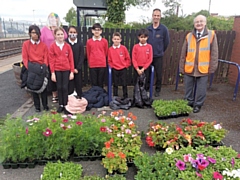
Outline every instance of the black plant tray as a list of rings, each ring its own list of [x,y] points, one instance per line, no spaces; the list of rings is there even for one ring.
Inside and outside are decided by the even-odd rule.
[[[73,161],[77,162],[82,161],[91,161],[102,160],[103,156],[101,155],[95,155],[89,156],[91,155],[82,156],[78,156],[74,155],[73,157]]]
[[[177,114],[166,116],[159,116],[156,114],[155,114],[158,119],[160,120],[164,120],[172,118],[176,118],[180,117],[189,116],[189,114],[188,113],[184,113],[182,114]]]
[[[4,162],[2,162],[2,165],[4,169],[11,169],[9,168],[15,169],[19,168],[19,167],[18,163]]]

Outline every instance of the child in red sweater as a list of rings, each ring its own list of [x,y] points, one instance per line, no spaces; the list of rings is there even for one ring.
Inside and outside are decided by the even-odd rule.
[[[150,68],[149,68],[152,62],[153,53],[152,48],[153,47],[149,44],[147,44],[148,34],[148,30],[146,29],[141,29],[138,34],[139,43],[135,45],[134,46],[132,52],[132,62],[135,70],[134,79],[134,83],[135,85],[137,81],[137,77],[144,73],[145,73],[147,79],[149,78]],[[147,82],[145,85],[145,89],[147,89],[146,84],[147,86]]]
[[[101,36],[102,30],[102,28],[100,24],[99,23],[95,23],[92,27],[92,29],[93,37],[87,41],[86,46],[87,56],[89,67],[91,82],[92,86],[96,86],[103,87],[104,78],[105,78],[106,65],[107,65],[106,60],[108,49],[108,43],[106,39]]]
[[[131,62],[128,50],[127,49],[125,46],[120,44],[121,42],[121,35],[119,32],[115,32],[112,37],[113,45],[109,48],[108,53],[108,63],[111,68],[112,68],[113,76],[113,94],[114,96],[118,96],[118,86],[121,85],[122,85],[123,95],[124,98],[128,98],[127,83],[127,69],[131,64]]]
[[[35,25],[31,25],[29,28],[29,32],[30,40],[28,40],[23,43],[22,52],[22,57],[23,63],[26,68],[26,69],[30,70],[28,66],[29,62],[34,63],[41,65],[45,65],[48,66],[48,50],[46,45],[41,41],[40,40],[41,33],[39,27]],[[46,88],[40,93],[32,92],[33,99],[36,113],[41,111],[40,105],[40,101],[39,94],[41,97],[43,108],[43,110],[47,111],[49,110],[47,98],[47,90]]]
[[[59,107],[57,111],[59,113],[63,112],[68,113],[65,108],[67,104],[68,100],[68,84],[70,79],[71,81],[74,77],[74,63],[72,50],[69,44],[65,42],[64,41],[64,29],[61,27],[54,29],[55,43],[51,44],[49,52],[49,57],[50,69],[52,74],[51,78],[53,82],[56,82],[57,86],[58,95],[59,101]]]

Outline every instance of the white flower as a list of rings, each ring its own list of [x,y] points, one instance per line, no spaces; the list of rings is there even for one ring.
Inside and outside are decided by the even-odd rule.
[[[34,120],[28,120],[25,122],[32,122]]]
[[[220,124],[216,124],[215,126],[214,124],[214,128],[217,129],[215,130],[222,129],[221,125]]]
[[[32,124],[34,123],[29,123],[30,126],[34,125]]]
[[[174,150],[170,147],[169,146],[166,150],[167,155],[168,154],[171,154],[173,151]]]
[[[118,132],[117,137],[121,137],[121,133],[120,135]]]
[[[118,120],[119,120],[119,117],[116,117],[113,119]]]
[[[42,173],[40,176],[40,179],[44,178],[43,177]]]
[[[72,119],[76,119],[78,117],[76,115],[72,115],[71,117]]]
[[[103,116],[105,113],[106,115],[106,111],[102,111]]]
[[[62,115],[63,118],[67,118],[67,115]]]
[[[62,173],[60,171],[60,177],[62,177]]]

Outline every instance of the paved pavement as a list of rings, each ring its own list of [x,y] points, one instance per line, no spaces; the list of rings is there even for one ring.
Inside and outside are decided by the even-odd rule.
[[[223,141],[227,146],[232,146],[236,151],[240,152],[240,142],[238,141],[240,136],[240,122],[239,124],[240,116],[240,93],[236,100],[237,101],[232,101],[232,97],[234,89],[234,87],[226,84],[213,84],[211,89],[207,93],[207,98],[205,104],[202,108],[200,112],[196,114],[192,112],[189,116],[189,118],[194,119],[206,121],[210,122],[215,120],[220,123],[223,123],[223,127],[227,129],[229,132],[226,137]],[[4,170],[0,165],[0,180],[38,180],[43,170],[43,166],[38,166],[33,169],[12,169]],[[139,130],[146,132],[148,127],[148,123],[150,120],[159,121],[154,114],[153,110],[149,108],[147,109],[132,108],[125,113],[132,111],[133,114],[137,115],[138,119],[136,122]],[[87,161],[81,163],[83,167],[83,173],[86,175],[96,175],[103,176],[105,175],[105,171],[100,161]],[[183,98],[184,89],[182,85],[179,85],[178,91],[174,91],[174,86],[163,86],[161,94],[158,99],[174,99]],[[32,103],[26,102],[31,100],[27,99],[21,108],[24,112],[19,110],[15,112],[16,117],[19,114],[25,119],[35,114],[34,106],[28,105]],[[134,176],[137,172],[135,167],[130,167],[127,173],[127,180],[133,180]],[[143,142],[142,151],[147,152],[151,154],[155,152],[155,150],[146,146],[145,142]],[[179,117],[180,118],[176,118],[165,120],[167,122],[178,122],[183,118]],[[83,114],[93,113],[94,111],[97,115],[100,111],[94,108],[89,111],[84,112]],[[51,97],[49,97],[49,105],[51,109],[58,106],[51,103]],[[132,87],[129,87],[129,95],[132,91]],[[88,90],[88,87],[85,87],[84,90]],[[112,111],[106,111],[109,113]]]

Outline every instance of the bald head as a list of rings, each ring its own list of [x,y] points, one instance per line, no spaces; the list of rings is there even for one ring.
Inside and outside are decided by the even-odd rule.
[[[205,28],[207,21],[206,17],[202,15],[198,15],[198,16],[194,18],[194,23],[193,21],[194,27],[198,32],[202,32]]]

